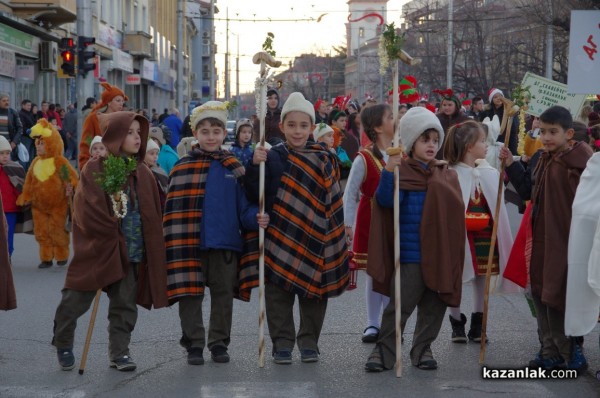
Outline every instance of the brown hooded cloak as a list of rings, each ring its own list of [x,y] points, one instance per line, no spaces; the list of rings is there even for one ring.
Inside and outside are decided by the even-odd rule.
[[[10,310],[16,308],[16,295],[13,283],[12,273],[9,258],[8,250],[7,227],[4,215],[1,193],[0,194],[0,272],[0,310]]]
[[[428,288],[438,293],[441,300],[451,307],[460,306],[462,289],[462,279],[465,251],[465,230],[464,207],[461,190],[456,172],[449,169],[446,162],[433,160],[429,165],[429,169],[425,170],[414,159],[408,159],[399,165],[400,179],[400,190],[427,191],[423,209],[420,230],[421,256],[421,269],[424,282]],[[390,296],[390,282],[393,277],[395,268],[394,253],[394,223],[393,210],[381,207],[374,199],[372,210],[369,239],[367,272],[373,279],[373,290],[385,295]]]
[[[533,241],[530,266],[530,276],[532,292],[535,296],[540,297],[543,304],[563,312],[565,308],[568,261],[568,246],[573,202],[580,177],[592,153],[591,147],[584,143],[578,142],[571,148],[556,154],[543,152],[534,172],[537,181],[532,194],[533,209],[532,214]]]
[[[95,180],[102,171],[104,158],[90,160],[82,171],[80,185],[74,197],[73,230],[74,256],[69,267],[65,283],[65,288],[84,291],[91,291],[103,288],[124,278],[129,270],[129,263],[125,240],[120,228],[119,221],[114,215],[110,199]],[[166,283],[166,262],[165,247],[162,229],[162,215],[159,197],[155,181],[151,171],[143,162],[149,130],[148,121],[143,117],[132,112],[116,112],[105,115],[99,115],[100,124],[103,134],[103,142],[109,153],[120,157],[120,148],[128,133],[129,127],[134,119],[139,121],[141,129],[140,133],[141,145],[137,155],[137,170],[129,176],[127,184],[135,187],[141,215],[144,246],[144,260],[140,267],[138,282],[138,304],[148,309],[167,306]]]

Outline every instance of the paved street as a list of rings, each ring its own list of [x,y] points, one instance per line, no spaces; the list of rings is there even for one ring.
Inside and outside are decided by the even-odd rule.
[[[578,380],[482,380],[478,362],[479,344],[458,345],[450,343],[450,324],[445,321],[439,338],[432,347],[440,368],[435,371],[424,371],[410,366],[408,356],[414,325],[414,317],[409,321],[403,353],[404,377],[398,380],[392,371],[375,374],[367,374],[362,368],[372,347],[359,341],[365,325],[364,284],[362,274],[359,278],[359,288],[331,301],[320,343],[322,354],[317,364],[302,364],[296,349],[292,365],[274,365],[268,357],[264,369],[258,367],[257,342],[257,293],[251,303],[235,302],[232,342],[230,346],[231,364],[217,364],[208,359],[205,365],[193,367],[187,364],[184,351],[178,344],[180,333],[177,307],[149,312],[141,309],[138,323],[132,339],[131,352],[139,367],[135,373],[122,373],[108,367],[107,350],[107,296],[102,296],[85,374],[81,377],[76,370],[65,372],[58,367],[55,350],[50,344],[54,312],[58,303],[66,269],[55,267],[45,270],[38,270],[37,244],[31,236],[17,235],[13,269],[18,299],[18,310],[0,313],[0,397],[317,397],[386,397],[409,396],[480,397],[489,395],[513,397],[600,397],[600,381],[595,379],[596,370],[600,369],[599,327],[586,337],[585,348],[591,368]],[[491,367],[521,367],[532,359],[538,347],[535,322],[523,296],[492,297],[486,364]],[[75,353],[78,366],[89,318],[90,310],[79,322],[76,336]],[[471,290],[469,285],[465,290],[464,313],[471,313]],[[267,354],[272,349],[267,334]],[[513,224],[518,223],[518,217],[512,214]],[[210,305],[207,298],[204,307],[206,312]]]

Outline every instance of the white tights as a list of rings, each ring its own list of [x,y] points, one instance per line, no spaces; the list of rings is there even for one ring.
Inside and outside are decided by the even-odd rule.
[[[372,326],[380,328],[381,322],[382,313],[385,308],[389,302],[389,297],[373,291],[373,282],[372,278],[368,275],[366,275],[365,294],[366,298],[367,316],[367,326]]]
[[[475,276],[475,279],[471,282],[473,287],[473,299],[474,307],[473,312],[483,312],[483,304],[485,285],[485,276]],[[461,320],[461,306],[457,307],[449,307],[449,311],[451,316],[456,320]],[[463,295],[464,297],[464,290]]]

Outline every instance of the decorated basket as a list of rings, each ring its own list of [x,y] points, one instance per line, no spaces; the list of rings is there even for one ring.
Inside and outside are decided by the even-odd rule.
[[[467,231],[479,231],[485,229],[489,224],[490,219],[490,215],[486,213],[467,212],[465,216],[466,227]]]

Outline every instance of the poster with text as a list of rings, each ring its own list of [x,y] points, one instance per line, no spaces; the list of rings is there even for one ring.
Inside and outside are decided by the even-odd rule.
[[[524,77],[521,83],[522,87],[529,87],[532,97],[530,98],[529,107],[527,113],[538,117],[548,108],[555,105],[559,105],[568,109],[574,118],[578,116],[586,99],[586,95],[580,94],[573,94],[568,92],[567,85],[527,72]]]
[[[600,10],[578,10],[571,12],[571,23],[569,47],[568,92],[575,94],[600,94]]]

